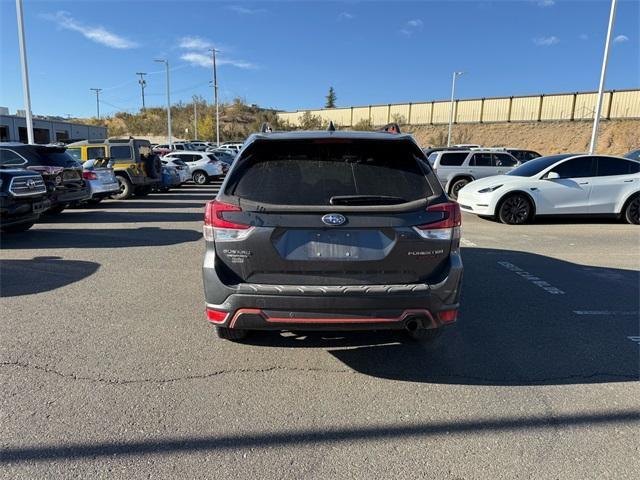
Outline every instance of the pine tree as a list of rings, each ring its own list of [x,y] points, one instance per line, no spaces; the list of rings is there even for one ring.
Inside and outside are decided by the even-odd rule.
[[[336,99],[337,99],[335,91],[332,85],[329,89],[328,95],[324,98],[326,98],[325,108],[336,108]]]

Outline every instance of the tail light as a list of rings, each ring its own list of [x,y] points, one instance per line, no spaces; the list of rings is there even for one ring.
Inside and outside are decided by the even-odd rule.
[[[96,173],[92,171],[83,171],[82,174],[82,178],[86,180],[97,180],[97,178],[98,178]]]
[[[231,221],[224,218],[224,213],[235,213],[243,211],[239,207],[221,202],[216,199],[207,203],[205,209],[205,216],[203,230],[203,234],[206,241],[225,241],[242,240],[249,236],[253,229],[250,225],[243,224]]]
[[[447,310],[439,312],[438,315],[439,320],[443,323],[450,323],[455,322],[457,318],[458,310],[456,309],[452,309],[454,310]]]
[[[413,228],[422,238],[438,240],[449,240],[460,237],[461,213],[459,205],[455,202],[448,202],[430,206],[426,209],[428,213],[443,212],[442,218],[431,223],[417,226]]]
[[[226,320],[228,316],[228,312],[224,311],[207,308],[206,313],[208,321],[215,324],[223,324]]]

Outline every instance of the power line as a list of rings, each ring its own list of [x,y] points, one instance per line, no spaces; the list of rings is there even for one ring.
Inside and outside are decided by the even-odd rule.
[[[100,119],[100,102],[99,95],[102,90],[101,88],[90,88],[90,90],[95,91],[96,95],[97,116],[97,119]]]

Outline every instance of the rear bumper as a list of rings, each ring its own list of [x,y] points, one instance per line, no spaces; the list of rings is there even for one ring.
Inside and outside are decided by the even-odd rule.
[[[37,221],[41,213],[49,208],[51,204],[48,198],[41,197],[16,199],[0,197],[0,226],[7,227],[23,223],[32,222]]]
[[[71,190],[55,190],[52,194],[50,198],[52,207],[58,204],[64,204],[72,202],[76,202],[88,200],[91,196],[89,188],[86,185],[85,187]]]
[[[90,193],[91,198],[103,198],[117,192],[119,189],[119,184],[117,181],[114,183],[104,183],[99,180],[85,180],[89,187]]]
[[[207,310],[227,313],[216,318],[208,317],[211,323],[220,326],[243,329],[278,330],[296,329],[301,330],[358,330],[405,329],[409,321],[419,321],[424,328],[435,328],[450,321],[444,321],[440,313],[458,309],[463,267],[459,253],[451,254],[449,267],[445,277],[437,284],[348,286],[327,286],[261,285],[243,284],[231,286],[222,283],[213,265],[207,267],[206,260],[203,270]]]

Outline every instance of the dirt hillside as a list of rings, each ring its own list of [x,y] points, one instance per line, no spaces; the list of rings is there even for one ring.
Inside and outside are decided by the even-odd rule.
[[[553,153],[582,152],[588,150],[591,135],[592,123],[583,121],[565,122],[536,122],[454,125],[453,130],[453,143],[475,143],[485,146],[502,146],[526,148],[535,150],[544,155]],[[619,121],[603,121],[600,125],[597,153],[621,155],[634,148],[640,148],[640,120],[621,120]],[[447,125],[444,126],[431,126],[405,127],[404,130],[412,133],[422,147],[446,145]]]

